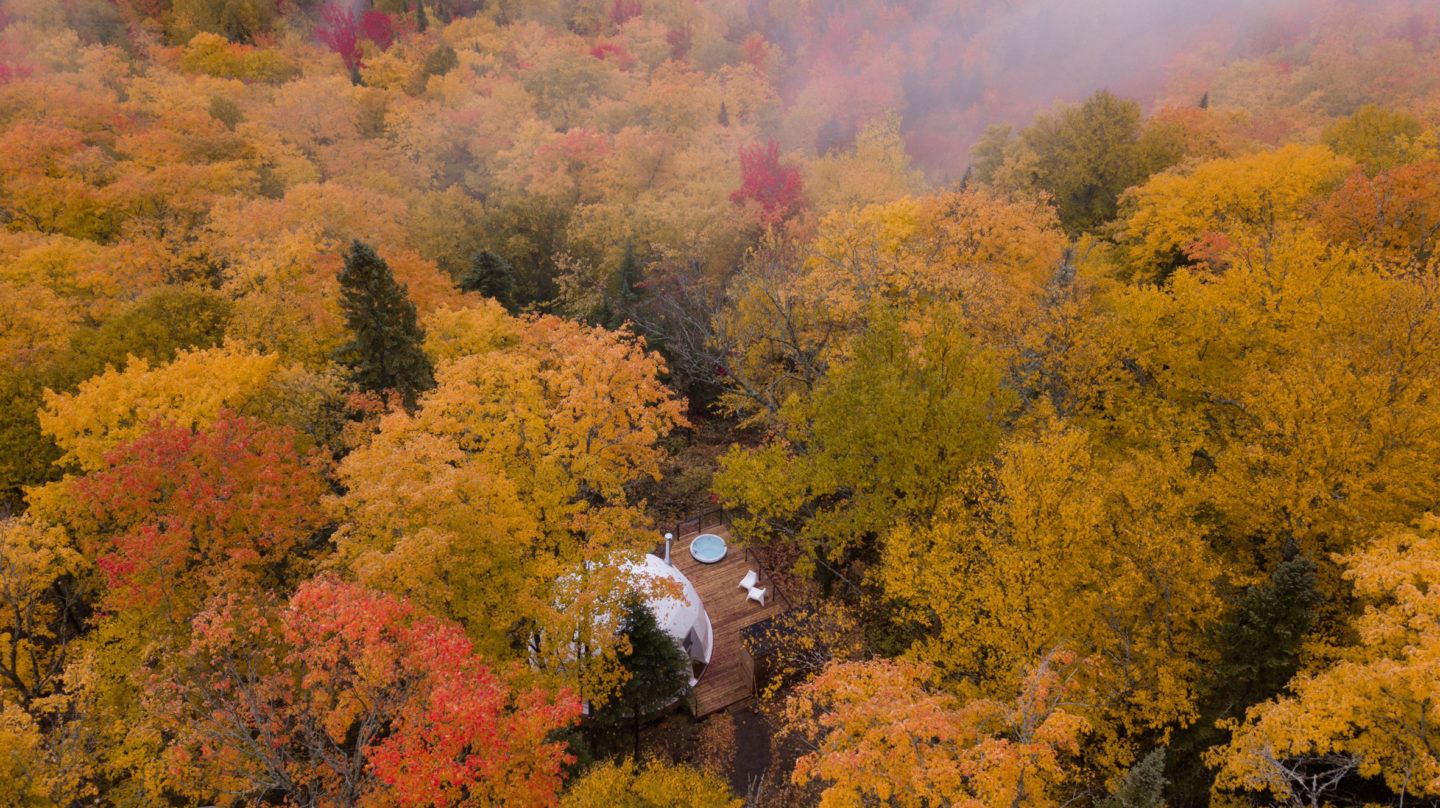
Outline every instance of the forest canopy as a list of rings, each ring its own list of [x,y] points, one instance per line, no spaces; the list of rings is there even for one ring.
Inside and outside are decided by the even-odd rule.
[[[1413,805],[1440,802],[1440,10],[1425,0],[788,2],[692,0],[0,0],[0,804],[22,806],[1072,806]],[[735,553],[762,571],[777,614],[724,652],[764,658],[731,708],[690,720],[695,668],[647,604],[675,593],[629,572],[679,521],[720,510]]]

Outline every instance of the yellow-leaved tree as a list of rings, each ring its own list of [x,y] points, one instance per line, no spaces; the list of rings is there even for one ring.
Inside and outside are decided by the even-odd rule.
[[[1195,472],[1190,482],[1208,512],[1212,541],[1239,569],[1254,572],[1257,557],[1274,561],[1290,543],[1324,566],[1332,553],[1352,551],[1372,525],[1412,520],[1440,495],[1440,414],[1431,403],[1440,389],[1440,283],[1434,275],[1408,276],[1387,272],[1348,250],[1334,248],[1304,229],[1267,238],[1240,236],[1224,252],[1224,272],[1179,269],[1164,286],[1130,287],[1109,295],[1097,305],[1097,317],[1117,336],[1112,382],[1096,410],[1081,417],[1109,443],[1191,454]],[[1322,576],[1332,592],[1338,583],[1331,564]]]
[[[44,524],[26,516],[0,521],[0,699],[25,706],[56,693],[66,664],[68,646],[81,630],[81,599],[76,580],[88,566],[61,528]]]
[[[81,384],[76,392],[68,394],[47,393],[45,407],[40,416],[41,426],[64,452],[60,462],[88,472],[103,467],[106,452],[149,431],[158,422],[196,428],[210,423],[225,409],[247,411],[264,403],[260,400],[275,377],[279,364],[277,356],[257,353],[237,344],[217,348],[181,351],[171,363],[155,367],[142,358],[133,359],[122,371],[112,367]]]
[[[1277,799],[1315,805],[1350,772],[1381,779],[1400,799],[1440,797],[1440,698],[1436,698],[1440,674],[1440,517],[1428,513],[1414,527],[1393,530],[1345,558],[1346,574],[1367,606],[1356,622],[1359,643],[1341,652],[1340,660],[1322,670],[1298,675],[1288,686],[1288,694],[1250,709],[1244,722],[1234,722],[1232,742],[1209,756],[1218,769],[1217,789],[1268,793]]]
[[[21,806],[40,806],[52,804],[55,797],[55,776],[45,761],[44,737],[38,725],[31,716],[17,705],[0,701],[0,748],[5,749],[0,755],[0,798],[6,805]]]
[[[732,795],[727,785],[716,776],[682,764],[668,764],[653,760],[639,766],[631,759],[620,762],[608,762],[597,765],[569,785],[561,800],[561,808],[594,808],[598,806],[612,806],[616,808],[739,808],[744,802]]]
[[[925,186],[921,173],[912,167],[905,147],[899,116],[893,113],[873,119],[857,133],[853,148],[844,152],[834,152],[815,161],[810,165],[805,184],[808,199],[814,208],[822,213],[847,210],[878,202],[884,203],[916,193]]]
[[[1139,454],[1110,459],[1097,454],[1087,433],[1053,424],[1033,436],[1015,436],[1001,449],[993,466],[978,468],[962,486],[957,486],[926,525],[896,528],[887,538],[879,576],[897,618],[923,629],[909,653],[964,684],[963,689],[989,696],[1013,692],[1036,657],[1063,643],[1091,662],[1073,679],[1076,696],[1097,726],[1098,766],[1125,765],[1130,752],[1116,736],[1163,730],[1193,717],[1194,685],[1212,656],[1205,638],[1224,612],[1216,589],[1224,570],[1188,519],[1183,463]]]
[[[345,458],[337,472],[347,491],[339,503],[343,525],[336,539],[341,561],[368,585],[400,593],[437,612],[461,621],[484,653],[511,656],[516,637],[523,639],[529,661],[577,686],[582,696],[599,702],[613,682],[614,621],[606,617],[621,605],[624,583],[617,559],[651,549],[655,543],[639,503],[632,502],[626,488],[635,480],[658,477],[662,437],[685,422],[682,405],[658,379],[664,363],[634,338],[549,317],[520,320],[451,314],[443,339],[436,389],[422,398],[417,412],[394,411],[382,417],[371,441]],[[476,326],[493,325],[503,333],[460,338],[465,320]],[[596,677],[587,655],[610,673]]]
[[[1163,279],[1176,268],[1194,261],[1216,260],[1214,254],[1235,238],[1247,235],[1265,238],[1293,227],[1309,216],[1322,196],[1339,185],[1354,167],[1354,163],[1322,146],[1293,145],[1239,157],[1211,160],[1186,171],[1175,170],[1157,175],[1127,193],[1122,206],[1121,242],[1126,245],[1134,273],[1143,280]]]
[[[923,319],[928,306],[946,306],[944,316],[997,352],[1004,366],[1018,362],[1047,287],[1062,264],[1065,241],[1051,208],[1037,201],[1008,201],[983,189],[915,198],[836,211],[824,219],[813,242],[803,252],[788,244],[769,242],[757,251],[732,286],[731,305],[716,317],[718,337],[727,349],[726,369],[731,388],[720,401],[729,410],[768,422],[791,395],[805,395],[830,364],[851,351],[853,335],[864,330],[870,312],[891,309]]]

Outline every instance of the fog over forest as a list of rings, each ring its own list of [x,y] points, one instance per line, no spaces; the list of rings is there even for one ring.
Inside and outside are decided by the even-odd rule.
[[[1398,0],[0,0],[0,806],[438,806],[619,808],[1136,808],[1414,806],[1440,803],[1440,30],[1440,2]]]

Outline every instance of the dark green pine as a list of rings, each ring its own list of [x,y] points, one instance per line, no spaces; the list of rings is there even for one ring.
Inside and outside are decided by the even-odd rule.
[[[517,288],[513,267],[506,259],[488,250],[482,250],[473,257],[471,267],[460,279],[459,287],[465,292],[475,292],[495,300],[509,311],[514,312]]]
[[[592,718],[595,728],[617,740],[616,735],[628,734],[634,756],[639,757],[640,730],[644,720],[670,704],[681,695],[689,680],[691,669],[690,660],[671,637],[658,624],[655,616],[647,604],[637,598],[631,598],[626,605],[620,629],[629,641],[630,651],[619,656],[619,661],[629,675],[616,697]]]
[[[1178,808],[1207,805],[1214,772],[1202,761],[1205,750],[1227,744],[1230,733],[1215,726],[1219,720],[1243,717],[1249,707],[1279,695],[1300,667],[1300,651],[1322,599],[1318,589],[1316,564],[1300,554],[1280,562],[1267,581],[1241,592],[1217,634],[1220,657],[1213,668],[1211,681],[1201,686],[1198,720],[1173,735],[1165,769],[1169,782],[1168,805]]]
[[[351,369],[353,381],[366,391],[399,391],[407,407],[413,407],[419,394],[435,386],[433,366],[423,350],[424,333],[418,322],[416,307],[409,298],[405,287],[397,283],[389,266],[368,246],[357,240],[353,242],[340,275],[341,304],[352,339],[341,351],[341,359]]]
[[[641,296],[642,271],[635,250],[633,242],[627,242],[619,268],[616,275],[614,300],[604,320],[604,324],[612,328],[618,328],[624,321],[634,318]]]

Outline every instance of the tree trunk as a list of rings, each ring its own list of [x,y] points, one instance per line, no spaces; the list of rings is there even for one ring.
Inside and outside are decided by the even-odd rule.
[[[638,708],[632,709],[633,721],[633,753],[635,761],[639,764],[640,752],[640,737],[641,717]]]

